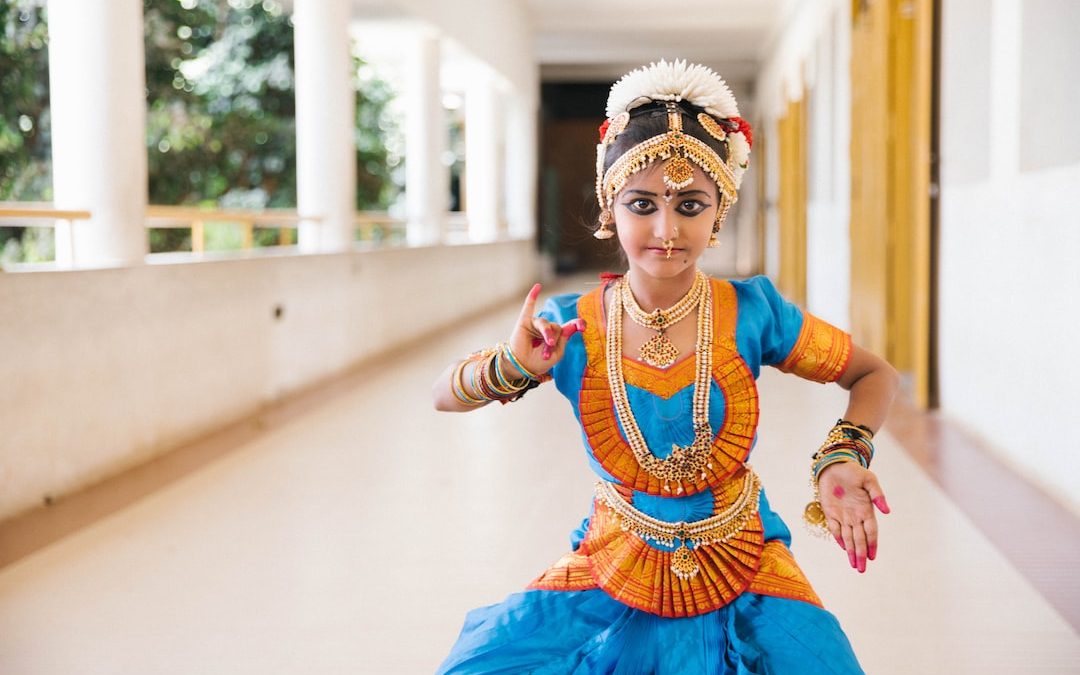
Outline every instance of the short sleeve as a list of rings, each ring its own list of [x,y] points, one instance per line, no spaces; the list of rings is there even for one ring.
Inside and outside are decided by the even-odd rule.
[[[801,309],[784,298],[767,277],[758,276],[743,282],[745,298],[740,298],[741,303],[749,300],[747,310],[758,314],[756,321],[749,322],[758,329],[761,364],[774,366],[780,370],[817,382],[833,382],[841,377],[850,360],[852,345],[850,336],[845,332]]]
[[[576,293],[570,293],[550,297],[545,303],[538,315],[546,320],[562,324],[574,319],[578,317],[577,304],[580,294]]]

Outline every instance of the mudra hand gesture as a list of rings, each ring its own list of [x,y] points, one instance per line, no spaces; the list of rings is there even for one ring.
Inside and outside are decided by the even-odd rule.
[[[509,341],[513,353],[525,368],[538,375],[547,373],[562,357],[568,340],[577,332],[585,330],[585,322],[581,319],[575,319],[561,325],[535,315],[536,300],[541,290],[541,283],[533,286],[526,299]]]
[[[865,572],[868,560],[876,559],[878,530],[874,506],[885,515],[890,512],[886,499],[874,473],[854,462],[840,462],[826,467],[818,479],[819,497],[829,531],[840,546],[847,552],[850,565],[861,573]]]

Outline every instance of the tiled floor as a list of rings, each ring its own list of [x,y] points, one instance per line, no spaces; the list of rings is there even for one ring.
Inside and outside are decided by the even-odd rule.
[[[429,402],[430,382],[450,359],[503,337],[518,309],[509,306],[500,314],[445,335],[368,371],[359,383],[282,425],[245,441],[240,448],[99,522],[0,570],[0,674],[423,673],[432,672],[456,636],[467,608],[498,600],[521,587],[565,550],[568,533],[586,512],[592,484],[569,408],[549,386],[516,404],[459,415],[434,413]],[[840,617],[868,673],[875,675],[939,673],[1080,673],[1080,637],[886,433],[879,438],[876,464],[894,512],[883,520],[879,559],[864,576],[850,570],[836,545],[807,538],[796,528],[795,553],[828,606]],[[806,456],[843,407],[844,392],[768,372],[762,377],[762,439],[753,457],[774,507],[794,524],[806,499]]]

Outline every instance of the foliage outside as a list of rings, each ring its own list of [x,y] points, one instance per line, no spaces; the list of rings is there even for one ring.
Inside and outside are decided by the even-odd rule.
[[[277,0],[144,0],[149,198],[151,204],[214,206],[225,208],[292,208],[296,207],[294,57],[292,19]],[[47,19],[43,0],[0,0],[0,201],[51,201],[50,161]],[[390,108],[396,92],[371,66],[356,57],[357,209],[385,210],[399,197],[404,176],[402,132]],[[51,229],[0,227],[0,262],[52,259]],[[149,230],[151,252],[191,249],[191,230],[156,228]],[[239,248],[241,233],[236,225],[207,223],[205,250]],[[254,245],[277,245],[276,229],[256,229]]]

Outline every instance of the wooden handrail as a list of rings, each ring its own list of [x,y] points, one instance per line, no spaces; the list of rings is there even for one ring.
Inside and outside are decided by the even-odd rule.
[[[278,227],[285,226],[294,226],[303,221],[323,221],[323,216],[303,216],[294,209],[223,209],[187,206],[149,205],[146,209],[146,219],[154,221],[153,227],[191,227],[192,222],[233,222],[259,224]]]
[[[54,220],[58,219],[75,220],[85,220],[91,217],[90,211],[82,210],[56,209],[52,203],[42,202],[0,202],[0,219],[33,219]],[[50,227],[53,223],[43,224],[34,226],[45,227]]]
[[[205,245],[205,224],[210,223],[231,223],[241,226],[242,249],[252,248],[254,240],[254,228],[279,229],[278,246],[294,245],[294,231],[303,222],[322,222],[325,218],[320,215],[303,215],[294,209],[226,209],[192,206],[148,205],[145,210],[145,224],[147,228],[191,229],[193,252],[203,252]],[[31,227],[54,227],[58,220],[88,220],[92,212],[85,210],[56,209],[51,202],[0,202],[0,224],[24,220],[32,221]],[[384,211],[357,211],[354,217],[354,225],[359,229],[362,239],[372,241],[382,240],[404,230],[407,220],[400,218],[394,218]]]

